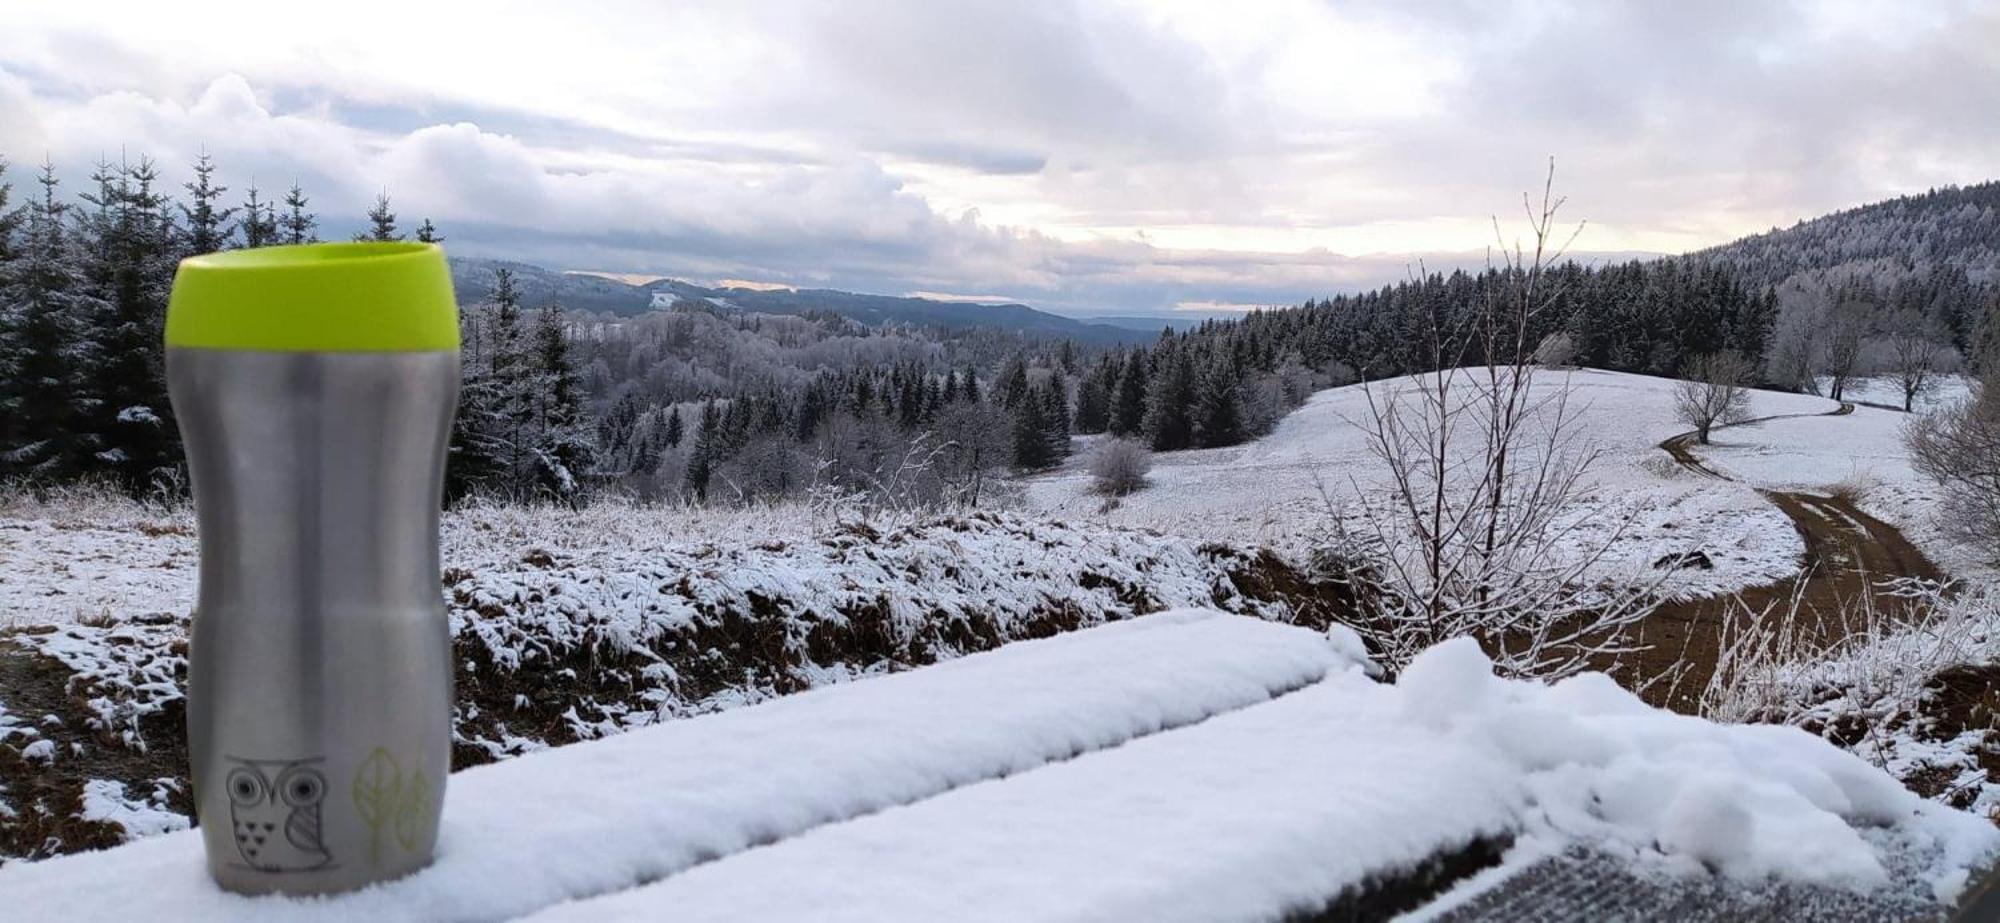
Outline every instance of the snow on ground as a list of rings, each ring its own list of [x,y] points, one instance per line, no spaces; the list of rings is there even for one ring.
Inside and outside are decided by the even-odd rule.
[[[29,919],[126,920],[139,907],[158,919],[479,920],[513,917],[566,899],[621,889],[829,823],[915,801],[961,785],[1015,773],[1264,701],[1361,664],[1358,639],[1343,630],[1332,636],[1216,612],[1182,610],[1008,647],[924,669],[832,687],[460,772],[450,777],[438,861],[417,875],[330,900],[249,899],[220,892],[202,872],[202,842],[193,831],[151,838],[116,849],[0,868],[0,902]]]
[[[1940,519],[1942,495],[1936,483],[1915,470],[1903,442],[1903,431],[1912,415],[1862,404],[1849,414],[1777,420],[1719,430],[1713,436],[1713,444],[1696,450],[1714,469],[1759,487],[1826,492],[1834,488],[1854,492],[1863,510],[1895,526],[1947,572],[1957,576],[1993,577],[1995,572],[1974,549],[1966,549],[1944,536]],[[1967,395],[1964,379],[1952,378],[1918,403],[1918,413],[1927,413]],[[1893,386],[1886,382],[1865,380],[1849,387],[1853,400],[1887,399]],[[1900,407],[1899,391],[1893,401]]]
[[[1672,417],[1672,379],[1592,370],[1538,373],[1536,380],[1538,398],[1566,382],[1575,388],[1571,409],[1580,411],[1580,427],[1602,454],[1593,468],[1593,497],[1579,515],[1601,537],[1630,518],[1629,526],[1593,572],[1602,579],[1648,582],[1656,578],[1650,563],[1669,552],[1705,550],[1716,563],[1714,571],[1677,571],[1672,590],[1687,595],[1707,595],[1772,581],[1794,572],[1803,547],[1788,519],[1745,487],[1692,476],[1672,464],[1657,443],[1689,428]],[[1308,548],[1328,520],[1319,485],[1327,487],[1338,504],[1361,492],[1378,490],[1380,465],[1369,452],[1362,427],[1369,414],[1366,391],[1359,385],[1321,391],[1283,420],[1272,434],[1241,447],[1158,454],[1148,487],[1102,513],[1103,499],[1091,493],[1081,459],[1057,472],[1027,481],[1026,505],[1049,514],[1148,527],[1197,539],[1270,544],[1293,554]],[[1752,391],[1754,415],[1825,412],[1836,405],[1812,396]],[[1577,537],[1592,542],[1588,530]]]
[[[219,892],[201,872],[201,842],[186,831],[109,850],[0,869],[0,901],[33,919],[127,920],[136,906],[161,919],[494,919],[546,910],[546,919],[813,920],[1264,919],[1317,908],[1347,891],[1481,839],[1511,836],[1534,855],[1579,843],[1667,873],[1751,883],[1777,879],[1864,892],[1881,886],[1912,857],[1938,900],[1953,900],[1972,865],[2000,843],[1991,824],[1922,800],[1854,756],[1790,727],[1718,725],[1649,708],[1596,673],[1552,685],[1499,679],[1471,641],[1451,641],[1419,657],[1392,687],[1370,680],[1351,633],[1328,636],[1218,613],[1179,611],[1010,647],[909,673],[862,681],[461,772],[451,779],[438,862],[407,878],[328,899],[243,898]]]
[[[194,603],[198,551],[191,508],[163,510],[117,498],[84,494],[39,502],[23,497],[0,499],[0,628],[149,615],[186,615]],[[801,502],[741,509],[639,505],[607,497],[585,508],[477,504],[448,512],[441,521],[441,544],[445,567],[479,570],[518,566],[524,557],[537,552],[583,566],[610,557],[713,542],[743,541],[746,535],[773,542],[807,539],[839,524],[835,511]]]
[[[806,919],[825,920],[1177,920],[1270,919],[1318,909],[1336,896],[1484,837],[1519,835],[1523,855],[1544,856],[1563,843],[1580,843],[1685,877],[1718,874],[1744,886],[1773,878],[1863,892],[1889,885],[1883,850],[1930,855],[1922,873],[1938,901],[1954,901],[1970,866],[2000,843],[2000,835],[1980,820],[1923,801],[1853,756],[1792,728],[1715,725],[1650,708],[1600,674],[1587,674],[1552,686],[1496,679],[1475,644],[1461,638],[1420,656],[1392,688],[1347,670],[1303,691],[1193,726],[844,823],[701,866],[649,886],[554,908],[533,918],[542,921]]]

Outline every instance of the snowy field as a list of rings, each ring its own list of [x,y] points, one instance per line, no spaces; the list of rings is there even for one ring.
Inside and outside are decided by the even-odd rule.
[[[1857,893],[1912,884],[1946,907],[2000,836],[1986,821],[1923,801],[1859,759],[1793,728],[1718,725],[1652,709],[1596,674],[1551,685],[1498,679],[1472,642],[1451,641],[1418,658],[1392,686],[1372,680],[1350,632],[1323,634],[1215,613],[1183,611],[1016,645],[924,670],[858,682],[454,774],[437,864],[393,883],[328,899],[243,898],[221,892],[200,872],[201,842],[190,830],[116,849],[0,868],[0,897],[30,919],[127,920],[136,906],[162,918],[219,920],[498,919],[544,911],[538,919],[1164,920],[1271,919],[1306,910],[1478,840],[1511,839],[1531,855],[1582,843],[1658,873],[1747,884],[1774,879]]]
[[[1719,454],[1746,483],[1733,484],[1693,475],[1674,465],[1657,444],[1690,428],[1673,417],[1670,379],[1593,370],[1538,373],[1535,386],[1542,394],[1566,381],[1575,388],[1572,405],[1599,456],[1593,467],[1584,520],[1604,529],[1626,522],[1625,532],[1595,570],[1599,579],[1648,581],[1651,561],[1671,552],[1704,550],[1716,564],[1714,571],[1679,571],[1670,590],[1686,596],[1711,595],[1772,581],[1795,572],[1803,546],[1789,520],[1754,493],[1757,486],[1824,490],[1860,474],[1893,487],[1880,496],[1880,516],[1895,524],[1910,523],[1920,544],[1937,537],[1924,526],[1935,505],[1935,493],[1910,470],[1898,436],[1905,414],[1860,407],[1852,417],[1814,417],[1717,431],[1718,448],[1697,450],[1706,458]],[[1273,433],[1246,446],[1157,454],[1148,487],[1104,511],[1104,499],[1091,493],[1084,463],[1089,446],[1060,471],[1028,481],[1027,506],[1052,516],[1093,518],[1207,540],[1267,544],[1295,554],[1325,531],[1328,518],[1322,485],[1339,508],[1362,492],[1379,490],[1381,464],[1370,453],[1363,427],[1370,413],[1362,385],[1322,391],[1282,421]],[[1833,400],[1807,395],[1753,390],[1749,416],[1814,415],[1837,409]],[[1930,407],[1965,394],[1964,383],[1952,378],[1925,400]],[[1851,387],[1859,397],[1890,400],[1888,382],[1863,382]],[[1766,450],[1768,464],[1734,462]]]

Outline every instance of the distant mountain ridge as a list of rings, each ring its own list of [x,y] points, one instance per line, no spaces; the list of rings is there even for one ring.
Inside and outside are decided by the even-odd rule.
[[[856,293],[827,289],[757,289],[707,287],[676,279],[662,279],[639,286],[593,274],[560,272],[524,263],[476,258],[451,259],[453,281],[461,304],[476,304],[490,299],[500,268],[510,269],[524,304],[532,307],[556,301],[566,308],[630,316],[656,309],[656,295],[668,296],[660,301],[705,304],[717,310],[797,315],[823,311],[838,314],[872,326],[893,323],[960,329],[988,327],[1104,345],[1144,342],[1156,336],[1165,323],[1142,330],[1120,325],[1087,322],[1042,311],[1018,303],[988,304]]]
[[[1940,270],[1963,272],[1972,285],[2000,287],[2000,180],[1965,186],[1950,186],[1843,210],[1692,253],[1691,257],[1730,264],[1747,283],[1776,286],[1794,278],[1863,275],[1881,280],[1928,275]]]

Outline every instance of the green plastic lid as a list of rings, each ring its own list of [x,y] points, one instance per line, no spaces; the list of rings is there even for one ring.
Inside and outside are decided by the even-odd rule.
[[[167,309],[165,340],[169,347],[282,351],[447,351],[460,346],[456,304],[444,253],[436,244],[412,242],[361,242],[278,246],[220,252],[187,258],[180,262]]]

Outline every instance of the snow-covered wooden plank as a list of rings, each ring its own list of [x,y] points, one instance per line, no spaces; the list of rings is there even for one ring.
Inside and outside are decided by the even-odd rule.
[[[1399,873],[1479,839],[1506,835],[1516,826],[1514,780],[1477,749],[1405,720],[1394,703],[1395,691],[1353,671],[1274,701],[1006,779],[973,785],[913,805],[826,827],[787,841],[700,866],[650,886],[552,908],[531,918],[537,922],[630,920],[719,921],[778,920],[867,923],[1078,920],[1213,921],[1279,919],[1290,911],[1310,910],[1375,875]]]
[[[535,922],[811,920],[829,923],[1124,921],[1171,923],[1278,919],[1319,910],[1336,898],[1486,839],[1512,834],[1533,855],[1577,842],[1654,873],[1749,887],[1772,879],[1867,895],[1894,886],[1926,896],[1942,911],[2000,839],[1986,821],[1924,801],[1860,759],[1794,728],[1718,724],[1651,708],[1598,673],[1549,684],[1498,679],[1474,642],[1459,638],[1424,653],[1390,686],[1348,670],[1277,700],[1026,773],[964,787],[909,806],[822,827],[764,849],[747,851],[638,889],[550,908]]]
[[[1183,610],[1008,647],[925,669],[821,689],[767,703],[536,754],[456,774],[451,778],[439,858],[431,868],[406,879],[328,900],[248,899],[220,892],[205,876],[198,836],[175,833],[111,850],[0,869],[0,906],[23,919],[128,920],[135,911],[156,919],[490,920],[517,916],[566,900],[622,889],[822,825],[923,799],[962,785],[1018,772],[1265,701],[1357,664],[1358,642],[1338,644],[1310,631],[1219,613]]]

